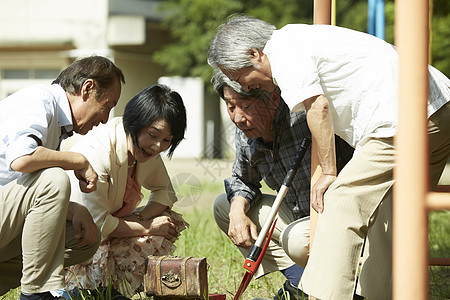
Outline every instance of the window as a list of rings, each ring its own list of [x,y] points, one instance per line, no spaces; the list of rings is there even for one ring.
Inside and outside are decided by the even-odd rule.
[[[41,84],[48,85],[60,74],[60,69],[56,68],[28,68],[30,69],[22,68],[6,68],[0,70],[0,101],[15,92],[22,88],[35,84]]]
[[[7,80],[28,79],[54,79],[59,75],[60,71],[59,69],[5,69],[1,71],[1,76],[2,80]]]

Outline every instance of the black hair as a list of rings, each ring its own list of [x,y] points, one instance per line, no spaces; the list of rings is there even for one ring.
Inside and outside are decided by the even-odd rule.
[[[141,91],[128,102],[125,108],[123,118],[123,123],[126,134],[130,135],[135,146],[139,147],[138,142],[138,135],[140,130],[145,127],[154,123],[159,120],[165,120],[169,125],[171,134],[173,138],[170,145],[167,156],[171,158],[175,149],[184,138],[186,127],[186,110],[181,97],[176,91],[172,90],[167,85],[156,84],[146,87]]]

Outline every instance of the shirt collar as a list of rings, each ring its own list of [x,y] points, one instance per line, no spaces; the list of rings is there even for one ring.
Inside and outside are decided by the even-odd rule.
[[[275,113],[274,117],[272,121],[272,129],[274,136],[274,140],[269,143],[264,143],[261,137],[255,138],[248,138],[247,142],[249,145],[253,145],[253,147],[264,150],[276,150],[278,147],[280,136],[278,133],[282,125],[283,120],[284,120],[283,116],[287,113],[289,113],[289,109],[281,97],[279,105]],[[242,136],[246,137],[245,135]]]
[[[284,118],[282,118],[286,113],[286,111],[288,108],[286,104],[282,98],[280,98],[280,102],[275,113],[274,117],[272,121],[272,131],[274,132],[274,136],[275,138],[278,134],[279,129],[280,125]]]
[[[274,85],[278,86],[278,84],[275,78],[276,77],[272,77],[272,82],[273,80]]]
[[[290,113],[289,109],[286,104],[282,98],[280,98],[280,102],[273,119],[272,124],[272,130],[274,134],[273,147],[274,155],[277,155],[280,143],[281,135],[280,131],[281,131],[283,127],[283,123],[287,122],[286,121],[286,115],[289,115]]]
[[[69,101],[66,94],[64,90],[61,86],[57,84],[53,84],[50,88],[55,96],[58,106],[57,111],[59,124],[58,125],[62,128],[61,133],[63,139],[72,135],[73,134],[73,130],[72,115],[70,106]]]

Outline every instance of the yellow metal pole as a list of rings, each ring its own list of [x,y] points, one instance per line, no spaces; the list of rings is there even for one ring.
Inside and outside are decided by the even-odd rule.
[[[429,39],[429,46],[428,55],[429,59],[428,60],[428,64],[432,65],[432,41],[433,33],[432,28],[433,10],[433,0],[429,0]]]
[[[332,0],[331,5],[331,25],[336,25],[336,0]]]
[[[395,41],[399,55],[399,119],[398,134],[395,140],[397,152],[396,160],[393,210],[393,299],[427,299],[428,285],[427,269],[428,264],[427,213],[425,201],[428,190],[427,135],[426,103],[428,92],[428,74],[427,70],[428,54],[428,0],[397,0],[395,12]]]

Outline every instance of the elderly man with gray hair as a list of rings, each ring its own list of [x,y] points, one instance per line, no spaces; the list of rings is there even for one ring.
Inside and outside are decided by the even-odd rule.
[[[308,126],[316,143],[321,173],[317,181],[311,189],[311,205],[319,214],[313,246],[300,284],[308,294],[321,299],[353,299],[359,260],[365,238],[370,235],[381,204],[392,194],[396,149],[393,141],[397,131],[398,117],[398,54],[393,46],[378,38],[365,33],[336,26],[299,24],[289,24],[278,30],[270,23],[248,16],[234,16],[221,25],[213,39],[209,50],[208,63],[214,68],[220,68],[230,79],[239,83],[245,91],[253,89],[263,89],[269,91],[279,88],[283,98],[292,111],[306,111]],[[436,186],[450,155],[450,80],[435,68],[428,66],[429,90],[427,107],[429,151],[429,184],[432,189]],[[355,154],[338,176],[337,172],[334,139],[336,134],[355,148]],[[372,299],[389,299],[380,295],[379,291],[391,289],[390,282],[382,275],[374,280],[361,279],[361,285],[368,287],[362,295]],[[390,272],[390,259],[379,260],[379,269]],[[372,246],[386,247],[386,243],[372,243]]]
[[[226,193],[218,196],[214,205],[214,215],[217,223],[246,257],[252,243],[257,239],[258,233],[266,220],[276,195],[260,193],[262,179],[275,192],[280,188],[285,175],[291,164],[300,145],[301,137],[311,137],[306,121],[306,114],[302,112],[297,113],[291,112],[277,90],[270,92],[259,90],[246,92],[236,83],[228,79],[220,70],[216,70],[212,80],[215,90],[225,102],[230,119],[236,126],[235,142],[236,146],[235,160],[231,177],[225,180]],[[310,199],[309,195],[310,185],[310,151],[308,151],[279,210],[279,217],[266,253],[255,276],[257,278],[274,271],[280,271],[287,279],[274,299],[287,299],[285,293],[289,293],[290,299],[302,299],[304,293],[297,287],[308,258],[309,234],[310,227],[309,216]],[[337,139],[339,166],[343,166],[351,157],[353,149],[341,140]]]

